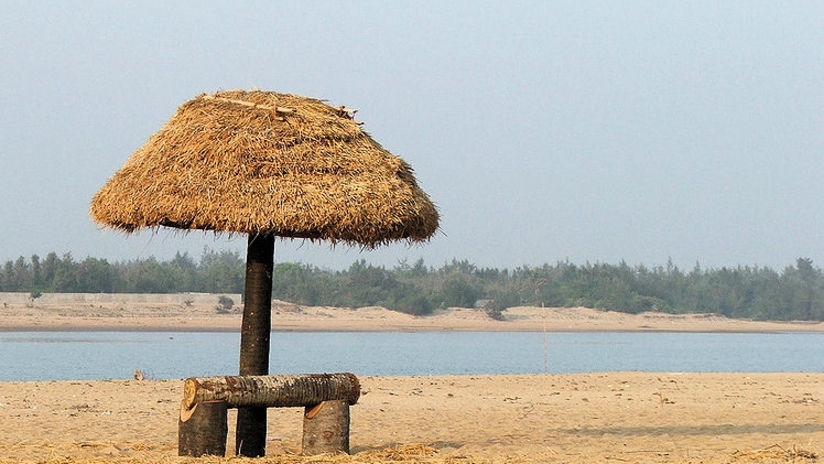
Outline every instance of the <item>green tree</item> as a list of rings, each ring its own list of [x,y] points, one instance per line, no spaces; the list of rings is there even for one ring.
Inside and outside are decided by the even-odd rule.
[[[44,287],[43,282],[40,260],[39,255],[35,254],[31,256],[31,288],[39,290]]]
[[[88,257],[83,261],[75,265],[75,279],[78,291],[83,292],[102,293],[112,293],[115,287],[115,277],[114,272],[111,266],[106,260]]]
[[[466,307],[471,308],[479,298],[480,292],[476,287],[472,285],[464,275],[453,272],[444,279],[440,294],[443,307]]]
[[[77,292],[78,288],[76,280],[75,267],[75,263],[71,254],[72,253],[65,253],[62,258],[58,259],[55,263],[54,277],[52,283],[52,291],[58,293],[68,293]]]
[[[243,260],[237,252],[227,251],[214,252],[207,249],[204,252],[199,265],[200,277],[203,291],[215,293],[239,293],[243,291],[243,286],[245,271],[245,265]]]

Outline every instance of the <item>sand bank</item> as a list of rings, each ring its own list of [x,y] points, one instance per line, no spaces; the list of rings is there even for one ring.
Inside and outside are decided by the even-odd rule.
[[[518,307],[505,310],[503,321],[492,320],[482,310],[461,308],[442,309],[429,316],[413,316],[379,307],[347,308],[304,306],[275,301],[273,308],[273,329],[289,331],[593,331],[676,331],[699,332],[796,332],[805,331],[824,332],[824,323],[804,323],[760,322],[730,319],[715,315],[676,315],[656,313],[629,314],[583,308],[552,308]],[[216,308],[219,295],[189,294],[164,295],[48,294],[31,301],[26,294],[0,294],[0,330],[149,330],[172,331],[239,331],[240,325],[239,303],[227,314],[218,314]],[[230,295],[236,303],[240,301],[239,295]]]
[[[824,373],[813,374],[627,373],[558,375],[399,377],[362,377],[362,399],[352,410],[352,456],[340,462],[527,463],[575,463],[616,462],[659,463],[821,462],[824,445]],[[112,381],[0,382],[0,463],[27,460],[59,462],[129,462],[176,461],[177,407],[182,396],[180,380],[118,380]],[[302,461],[292,455],[299,452],[302,409],[270,409],[268,450],[273,462],[323,462],[316,459]],[[233,442],[234,415],[230,417],[230,449]]]

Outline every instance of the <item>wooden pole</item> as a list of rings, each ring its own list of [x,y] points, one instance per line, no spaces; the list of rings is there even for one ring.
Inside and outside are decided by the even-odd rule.
[[[246,270],[244,308],[241,331],[240,362],[239,375],[268,375],[271,325],[271,302],[274,244],[274,235],[250,235],[248,240]],[[241,456],[252,457],[264,456],[266,441],[266,422],[267,416],[265,407],[246,407],[238,409],[237,425],[236,454]]]
[[[179,456],[185,456],[200,457],[204,455],[215,455],[221,457],[225,457],[228,427],[227,422],[227,404],[224,400],[200,402],[190,409],[181,408],[179,423]]]
[[[305,407],[303,437],[302,443],[303,447],[302,454],[307,455],[327,454],[350,453],[349,442],[350,410],[348,401],[342,400],[333,400],[323,402],[312,407]]]

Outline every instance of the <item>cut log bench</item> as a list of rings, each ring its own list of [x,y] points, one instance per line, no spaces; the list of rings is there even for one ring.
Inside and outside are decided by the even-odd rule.
[[[251,407],[304,407],[302,451],[304,455],[349,452],[349,407],[358,401],[360,394],[359,380],[351,373],[330,374],[279,375],[261,376],[234,376],[189,378],[184,381],[184,397],[181,403],[179,423],[179,456],[225,455],[228,429],[227,412],[228,408]]]

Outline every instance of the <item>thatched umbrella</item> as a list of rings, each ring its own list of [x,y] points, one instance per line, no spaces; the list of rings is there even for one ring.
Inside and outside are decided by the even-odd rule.
[[[91,217],[100,224],[128,232],[143,228],[167,227],[248,234],[244,313],[241,332],[240,375],[268,375],[274,236],[341,242],[369,248],[395,240],[425,241],[437,230],[439,217],[434,205],[418,186],[409,165],[380,146],[352,118],[353,112],[343,107],[333,107],[315,99],[273,92],[236,90],[200,95],[182,105],[168,123],[142,146],[91,200]],[[238,451],[247,456],[261,456],[265,447],[266,409],[245,409],[238,412]]]

